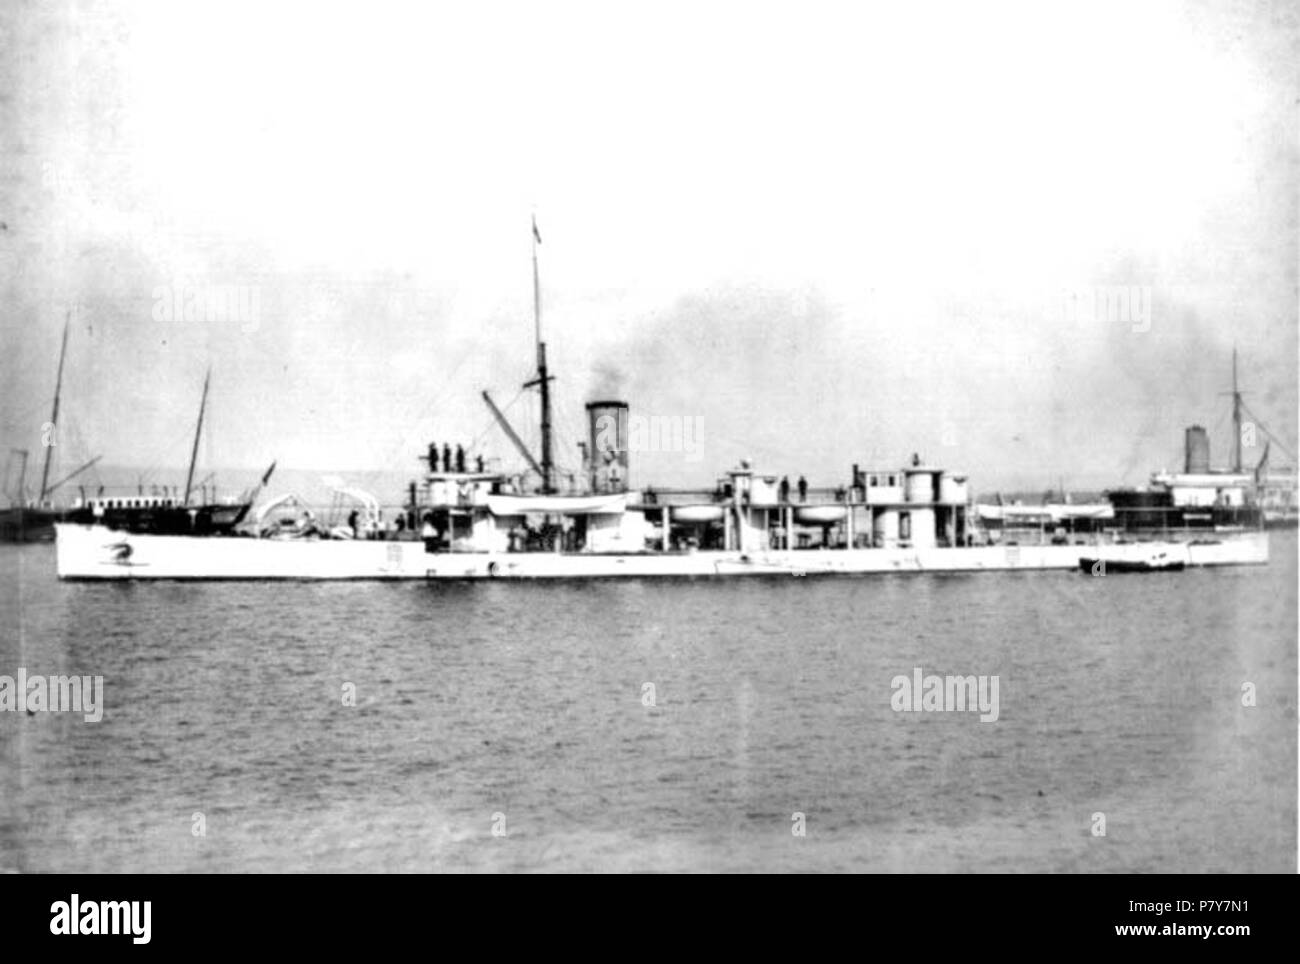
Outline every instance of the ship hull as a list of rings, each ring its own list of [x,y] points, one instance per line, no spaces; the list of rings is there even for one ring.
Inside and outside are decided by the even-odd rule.
[[[0,511],[0,543],[50,542],[55,538],[54,524],[66,518],[66,514],[63,510],[6,508]]]
[[[69,580],[173,579],[204,580],[585,579],[609,578],[851,575],[920,572],[955,572],[1077,569],[1083,556],[1096,553],[1096,547],[1055,545],[777,551],[711,551],[611,554],[532,552],[510,553],[429,553],[420,541],[304,541],[245,538],[142,535],[119,532],[96,526],[56,525],[56,558],[59,578]],[[1186,547],[1188,563],[1193,566],[1264,564],[1268,561],[1267,533],[1253,532]]]
[[[111,507],[104,510],[102,518],[96,518],[92,510],[85,508],[77,510],[67,516],[67,521],[85,526],[98,526],[127,533],[178,536],[198,536],[231,535],[251,510],[251,502],[230,505],[214,504],[190,507],[171,506]]]

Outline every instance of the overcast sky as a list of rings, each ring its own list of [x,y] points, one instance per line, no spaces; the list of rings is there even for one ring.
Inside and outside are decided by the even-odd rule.
[[[1297,420],[1297,13],[1294,3],[574,4],[7,3],[0,15],[0,443],[39,451],[66,312],[73,311],[58,462],[101,454],[114,465],[184,467],[205,369],[214,369],[205,466],[410,471],[428,439],[479,443],[485,453],[516,461],[478,395],[514,400],[533,363],[531,214],[540,225],[544,331],[556,380],[561,452],[570,462],[591,393],[624,395],[635,414],[701,418],[703,453],[633,453],[634,483],[704,484],[744,455],[766,470],[838,484],[854,462],[897,466],[912,454],[972,474],[976,488],[1133,484],[1178,461],[1185,425],[1206,424],[1216,464],[1229,454],[1231,351],[1238,346],[1248,405],[1294,452]],[[256,318],[185,321],[159,309],[176,292],[223,288],[255,298]],[[532,440],[534,401],[523,397],[509,411]]]

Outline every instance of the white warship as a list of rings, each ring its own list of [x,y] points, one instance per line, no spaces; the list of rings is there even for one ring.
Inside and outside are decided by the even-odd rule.
[[[711,490],[629,489],[629,404],[619,399],[588,402],[584,466],[563,486],[553,458],[550,374],[543,340],[534,225],[534,289],[537,373],[524,387],[540,395],[540,452],[530,450],[486,392],[483,398],[528,468],[522,475],[483,470],[431,445],[422,477],[412,483],[399,522],[382,525],[376,499],[363,499],[367,517],[346,527],[318,527],[308,513],[299,527],[270,524],[267,509],[299,500],[282,496],[255,514],[251,532],[141,533],[95,521],[56,524],[57,570],[60,579],[330,580],[391,579],[585,579],[611,577],[793,576],[1020,570],[1161,571],[1188,567],[1268,563],[1268,536],[1261,526],[1240,524],[1140,532],[1105,523],[1115,513],[1094,512],[1096,524],[1081,532],[1047,524],[1004,531],[985,525],[973,504],[967,476],[911,458],[891,468],[852,468],[847,483],[831,489],[811,489],[762,472],[748,460],[726,471]]]

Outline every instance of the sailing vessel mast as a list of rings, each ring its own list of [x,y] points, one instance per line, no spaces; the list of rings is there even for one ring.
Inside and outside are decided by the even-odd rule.
[[[211,370],[209,366],[205,379],[200,408],[186,483],[183,505],[188,506],[192,487],[193,479],[197,458],[209,387]]]
[[[71,313],[70,309],[65,320],[56,383],[56,391],[54,395],[52,414],[50,420],[51,434],[45,447],[45,454],[40,493],[37,502],[38,506],[43,504],[48,490],[48,484],[52,453],[57,440],[57,430],[62,378],[70,324]]]
[[[548,375],[545,346],[541,336],[541,314],[539,273],[537,248],[541,240],[534,215],[532,222],[532,253],[534,292],[535,335],[537,355],[537,378],[524,384],[525,389],[535,385],[540,388],[541,404],[541,458],[542,494],[551,494],[555,491],[553,480],[554,475],[552,443],[551,409],[549,383],[552,377]]]
[[[1238,389],[1237,368],[1237,350],[1234,345],[1233,354],[1233,419],[1235,436],[1234,447],[1233,472],[1240,473],[1242,464],[1242,420],[1241,416],[1242,408],[1241,394]]]
[[[26,494],[25,483],[28,458],[29,454],[27,450],[11,449],[11,453],[17,454],[21,456],[21,461],[19,475],[18,497],[17,502],[20,510],[26,506]],[[6,469],[6,480],[8,477],[8,472]]]
[[[25,481],[28,457],[28,450],[15,450],[20,451],[22,458],[19,481],[19,497],[17,509],[17,526],[18,542],[26,542],[26,506]]]

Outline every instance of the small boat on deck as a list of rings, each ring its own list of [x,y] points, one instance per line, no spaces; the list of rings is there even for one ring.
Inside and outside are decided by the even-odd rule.
[[[683,524],[720,522],[724,515],[724,507],[720,504],[700,504],[692,505],[672,506],[671,511],[671,517],[674,522]]]

